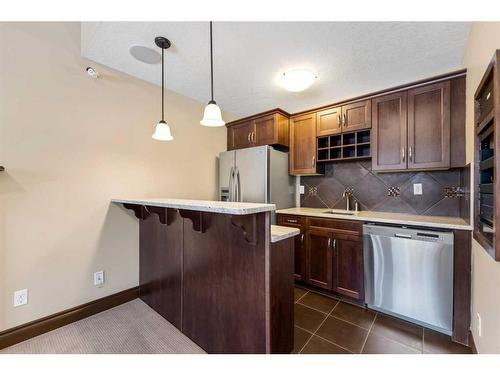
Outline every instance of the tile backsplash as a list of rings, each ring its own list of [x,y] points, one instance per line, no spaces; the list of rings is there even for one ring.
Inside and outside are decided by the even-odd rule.
[[[346,189],[352,189],[352,197],[357,200],[362,210],[379,211],[440,216],[446,216],[463,217],[468,216],[468,208],[467,204],[469,191],[468,168],[453,169],[445,171],[413,172],[376,173],[371,171],[371,161],[363,161],[359,162],[346,162],[325,165],[325,175],[301,177],[301,185],[304,185],[304,193],[300,196],[301,207],[345,209],[345,199],[341,196]],[[414,195],[414,184],[422,184],[422,195]]]

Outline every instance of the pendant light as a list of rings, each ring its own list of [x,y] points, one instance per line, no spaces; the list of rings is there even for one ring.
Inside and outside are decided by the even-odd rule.
[[[213,96],[213,58],[212,35],[212,21],[210,21],[210,49],[211,71],[211,99],[205,108],[203,118],[200,122],[201,125],[209,127],[218,127],[226,125],[222,118],[221,111],[219,107],[214,100]]]
[[[164,51],[169,48],[171,44],[169,40],[163,37],[155,37],[155,44],[162,49],[161,59],[162,65],[162,105],[161,103],[162,111],[162,117],[160,122],[156,126],[155,132],[152,136],[153,139],[161,141],[170,141],[174,139],[171,133],[169,125],[164,121]]]

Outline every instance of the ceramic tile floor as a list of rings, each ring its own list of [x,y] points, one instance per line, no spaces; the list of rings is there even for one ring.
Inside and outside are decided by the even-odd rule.
[[[295,304],[294,353],[303,354],[419,354],[472,354],[470,348],[452,342],[448,336],[401,320],[355,306],[296,287],[295,292]]]

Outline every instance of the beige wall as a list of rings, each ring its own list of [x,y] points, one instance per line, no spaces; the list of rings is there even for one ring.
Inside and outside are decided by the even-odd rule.
[[[112,197],[184,197],[210,199],[216,198],[216,155],[226,147],[225,128],[205,128],[199,125],[203,104],[171,92],[167,93],[167,122],[171,125],[175,141],[167,143],[155,141],[150,138],[160,114],[160,91],[158,87],[89,62],[80,57],[80,23],[0,23],[0,164],[7,168],[0,175],[0,331],[110,294],[138,285],[138,224],[132,213],[109,203]],[[29,304],[13,309],[13,291],[23,288],[29,288]],[[93,271],[105,270],[106,284],[101,288],[93,287]],[[90,64],[96,66],[102,75],[102,79],[94,80],[85,75],[85,67]],[[226,119],[234,118],[225,114]]]
[[[500,262],[495,262],[477,242],[473,240],[472,311],[472,333],[479,353],[500,353]],[[473,162],[474,150],[474,126],[473,122],[474,108],[473,96],[482,76],[496,49],[500,48],[500,23],[492,23],[478,22],[473,25],[465,53],[464,60],[464,65],[468,69],[467,78],[467,158],[469,162]],[[477,313],[481,314],[482,326],[482,335],[479,336],[477,320]]]

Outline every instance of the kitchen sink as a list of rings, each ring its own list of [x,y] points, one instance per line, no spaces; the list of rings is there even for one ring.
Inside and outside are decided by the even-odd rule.
[[[322,212],[328,214],[345,215],[354,215],[358,213],[354,211],[341,210],[337,210],[334,209],[330,210],[329,210]]]

